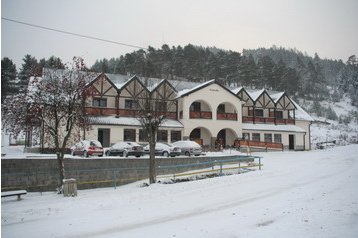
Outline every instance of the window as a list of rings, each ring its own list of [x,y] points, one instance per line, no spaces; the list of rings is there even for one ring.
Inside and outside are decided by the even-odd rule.
[[[255,141],[260,141],[260,133],[252,133],[252,140]]]
[[[126,99],[125,102],[125,109],[137,109],[138,107],[138,102],[135,100],[130,99]]]
[[[201,111],[201,103],[199,102],[193,102],[190,107],[190,111],[194,111],[197,112]]]
[[[283,111],[276,111],[276,118],[279,119],[283,119]]]
[[[255,116],[258,117],[263,117],[263,110],[261,109],[255,109]]]
[[[139,141],[144,142],[148,142],[147,139],[148,141],[147,137],[147,134],[145,130],[141,129],[139,131]]]
[[[220,104],[217,109],[217,113],[225,113],[225,104]]]
[[[107,98],[93,98],[93,99],[92,103],[93,107],[107,107]]]
[[[155,110],[161,112],[166,112],[167,110],[167,102],[163,101],[156,101],[155,104]]]
[[[244,140],[250,140],[250,134],[248,133],[243,133],[242,136]]]
[[[124,129],[124,141],[134,141],[135,143],[136,139],[136,130],[134,129]]]
[[[274,142],[277,143],[282,143],[282,135],[280,134],[274,134]]]
[[[178,141],[182,140],[181,139],[181,131],[171,131],[171,143]]]
[[[264,141],[267,142],[272,142],[272,134],[264,134]]]
[[[168,131],[164,130],[158,130],[157,137],[157,141],[160,142],[167,142],[168,140]]]

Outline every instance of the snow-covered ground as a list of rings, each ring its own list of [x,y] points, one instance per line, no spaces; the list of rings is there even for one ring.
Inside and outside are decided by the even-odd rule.
[[[277,237],[358,237],[358,145],[351,145],[306,152],[278,152],[262,153],[264,166],[263,170],[247,173],[176,184],[157,184],[142,188],[136,183],[117,188],[80,190],[78,197],[65,198],[53,193],[29,193],[20,202],[13,198],[2,198],[2,237],[145,237]]]

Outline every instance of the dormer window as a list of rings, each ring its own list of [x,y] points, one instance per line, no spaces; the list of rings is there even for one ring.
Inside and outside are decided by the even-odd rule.
[[[93,107],[107,107],[107,98],[93,98],[93,99],[92,103]]]

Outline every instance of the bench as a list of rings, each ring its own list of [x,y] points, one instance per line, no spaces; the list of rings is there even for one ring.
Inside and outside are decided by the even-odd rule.
[[[1,197],[4,197],[17,196],[17,199],[18,201],[21,200],[21,195],[26,195],[27,193],[27,191],[25,190],[15,190],[17,191],[13,191],[1,192]]]

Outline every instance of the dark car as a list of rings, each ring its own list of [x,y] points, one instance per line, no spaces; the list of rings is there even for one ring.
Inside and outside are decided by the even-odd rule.
[[[163,143],[157,142],[155,146],[155,155],[167,157],[171,156],[172,157],[179,156],[181,153],[181,149],[178,147],[174,146],[170,144]],[[148,145],[144,147],[144,149],[145,153],[149,154],[149,145]]]
[[[73,146],[71,148],[71,155],[75,156],[76,155],[81,155],[85,157],[94,156],[103,156],[103,150],[102,146],[100,142],[95,140],[84,140],[77,143]]]
[[[106,151],[106,155],[109,156],[120,156],[127,157],[132,155],[138,157],[142,156],[144,154],[143,147],[137,143],[135,142],[118,142],[113,145]]]

